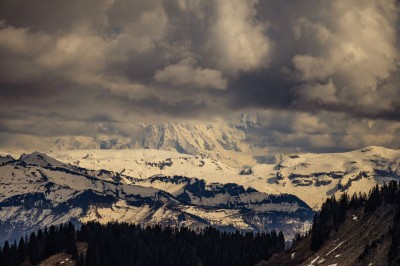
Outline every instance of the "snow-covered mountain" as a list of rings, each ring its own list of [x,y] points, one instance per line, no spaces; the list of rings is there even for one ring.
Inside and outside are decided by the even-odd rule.
[[[376,183],[381,184],[386,180],[400,177],[400,151],[388,149],[381,147],[368,147],[366,148],[344,153],[309,154],[294,154],[285,156],[273,164],[256,164],[250,167],[233,167],[203,154],[199,155],[187,155],[175,152],[149,149],[127,150],[96,150],[54,151],[49,154],[58,160],[78,166],[90,169],[106,169],[137,178],[148,178],[155,175],[196,177],[210,183],[216,182],[222,184],[235,183],[246,188],[250,187],[269,194],[279,194],[283,193],[295,195],[303,200],[309,205],[316,208],[328,197],[334,194],[338,196],[342,193],[368,192]],[[124,180],[129,185],[133,180]]]
[[[205,154],[230,165],[236,165],[253,164],[256,162],[252,154],[253,147],[247,142],[247,138],[250,131],[257,127],[257,116],[254,114],[243,114],[240,119],[234,119],[230,121],[218,120],[214,120],[208,123],[200,121],[184,122],[175,122],[159,124],[132,124],[128,136],[122,137],[117,135],[113,137],[99,135],[94,137],[76,136],[64,136],[53,140],[52,150],[60,151],[69,150],[81,150],[93,149],[120,150],[146,148],[161,150],[172,151],[190,155]]]
[[[307,205],[317,208],[328,197],[334,194],[338,196],[342,193],[368,192],[370,188],[387,180],[400,178],[400,151],[377,147],[369,147],[345,153],[315,154],[295,154],[284,156],[275,164],[256,164],[250,167],[232,167],[204,154],[189,155],[176,152],[151,149],[121,150],[91,150],[55,151],[44,154],[40,153],[22,154],[19,159],[4,155],[0,160],[0,238],[5,239],[49,224],[65,222],[71,219],[77,222],[87,221],[96,219],[102,222],[121,221],[148,224],[158,223],[196,227],[211,225],[227,229],[260,230],[276,228],[284,230],[290,237],[294,232],[307,230],[310,225],[313,213]]]
[[[147,178],[136,178],[112,171],[102,169],[92,170],[58,161],[42,153],[35,152],[31,154],[24,154],[18,159],[8,156],[0,157],[0,241],[14,238],[41,227],[73,220],[77,223],[95,220],[106,223],[112,221],[136,223],[144,225],[157,223],[179,226],[183,225],[195,228],[211,225],[228,230],[234,229],[247,230],[267,230],[276,229],[285,231],[289,237],[299,231],[303,232],[309,228],[313,214],[309,206],[292,194],[270,195],[232,183],[207,183],[203,180],[179,176],[166,176],[160,175]]]

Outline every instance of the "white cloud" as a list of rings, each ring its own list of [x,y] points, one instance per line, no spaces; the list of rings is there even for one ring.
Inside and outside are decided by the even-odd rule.
[[[31,33],[28,29],[24,28],[18,28],[7,24],[3,21],[4,22],[0,22],[0,48],[6,50],[10,53],[21,56],[32,56],[37,54],[41,52],[47,48],[52,38],[49,35],[41,33]]]
[[[188,59],[187,60],[183,60],[178,63],[174,65],[170,65],[161,70],[157,71],[154,77],[156,81],[176,85],[180,85],[189,87],[200,88],[204,88],[225,89],[227,85],[227,80],[223,77],[222,73],[216,70],[210,69],[197,67],[195,61]]]
[[[306,84],[301,87],[301,89],[297,90],[297,92],[300,96],[302,101],[310,101],[315,103],[319,105],[328,104],[338,104],[339,102],[336,95],[337,93],[335,85],[334,85],[332,80],[330,79],[328,83],[324,84],[317,83],[311,84]]]
[[[332,103],[333,83],[335,87],[336,102],[354,109],[368,109],[372,112],[386,111],[392,108],[393,99],[391,90],[381,86],[382,81],[389,80],[398,67],[395,61],[400,58],[397,46],[397,40],[396,23],[398,15],[395,1],[390,0],[374,1],[348,1],[343,0],[326,2],[326,6],[315,11],[321,19],[310,19],[303,16],[294,23],[294,33],[297,40],[307,42],[312,50],[297,54],[293,58],[293,64],[299,75],[300,79],[308,85],[302,87],[308,91],[299,93],[307,100],[313,99],[324,102],[322,95],[319,93],[322,86],[317,84],[331,80],[326,87],[327,99],[326,103]],[[310,94],[316,92],[315,97]]]
[[[385,121],[375,120],[373,124],[371,120],[365,119],[358,120],[352,119],[348,121],[347,125],[344,130],[341,145],[342,147],[351,148],[356,148],[373,145],[381,146],[385,146],[391,148],[395,148],[399,147],[400,143],[399,135],[400,133],[400,122]]]
[[[235,73],[238,71],[250,71],[263,66],[267,66],[269,62],[269,56],[271,52],[271,42],[265,34],[267,25],[257,20],[257,11],[256,7],[259,1],[254,0],[248,1],[232,0],[226,1],[216,1],[217,7],[217,20],[213,27],[209,41],[210,52],[216,58],[218,66],[228,73]]]

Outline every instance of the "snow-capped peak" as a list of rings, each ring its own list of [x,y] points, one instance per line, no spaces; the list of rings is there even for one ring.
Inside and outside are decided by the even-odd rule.
[[[29,165],[33,165],[45,167],[52,166],[60,166],[64,164],[50,157],[44,153],[39,152],[35,151],[35,152],[27,154],[24,153],[20,156],[19,160],[24,163]]]

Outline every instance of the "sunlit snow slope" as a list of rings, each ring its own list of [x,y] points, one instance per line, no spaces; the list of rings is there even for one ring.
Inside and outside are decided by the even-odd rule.
[[[0,157],[0,242],[20,236],[42,227],[71,220],[77,223],[95,220],[105,223],[113,221],[135,223],[144,225],[151,224],[160,224],[176,226],[183,225],[194,228],[202,227],[210,225],[227,230],[283,230],[289,237],[298,232],[303,232],[309,228],[313,215],[309,206],[295,196],[286,194],[278,195],[271,195],[235,184],[207,183],[200,179],[181,176],[155,176],[148,178],[136,178],[116,172],[102,169],[93,170],[61,162],[41,153],[36,152],[31,154],[24,154],[18,159],[8,156]]]
[[[188,155],[170,151],[148,149],[126,150],[91,150],[55,151],[48,153],[53,157],[66,163],[90,169],[107,169],[136,178],[147,178],[157,175],[194,177],[205,180],[209,183],[215,182],[222,183],[234,183],[242,185],[246,188],[251,187],[263,192],[271,194],[277,194],[284,193],[296,195],[311,206],[317,208],[328,197],[334,194],[338,195],[342,193],[368,192],[370,188],[376,184],[381,184],[386,180],[400,177],[400,151],[377,147],[369,147],[362,149],[344,153],[308,154],[295,154],[287,156],[275,164],[256,164],[250,167],[233,167],[204,155]],[[132,180],[126,179],[124,183],[130,184]],[[158,187],[154,183],[150,186]]]

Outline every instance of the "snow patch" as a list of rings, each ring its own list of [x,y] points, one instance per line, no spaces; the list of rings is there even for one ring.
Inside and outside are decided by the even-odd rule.
[[[329,252],[325,255],[327,256],[333,252],[343,244],[345,242],[342,242],[339,244]]]
[[[312,266],[320,257],[321,256],[317,256],[314,260],[313,259],[309,265],[310,266]]]

